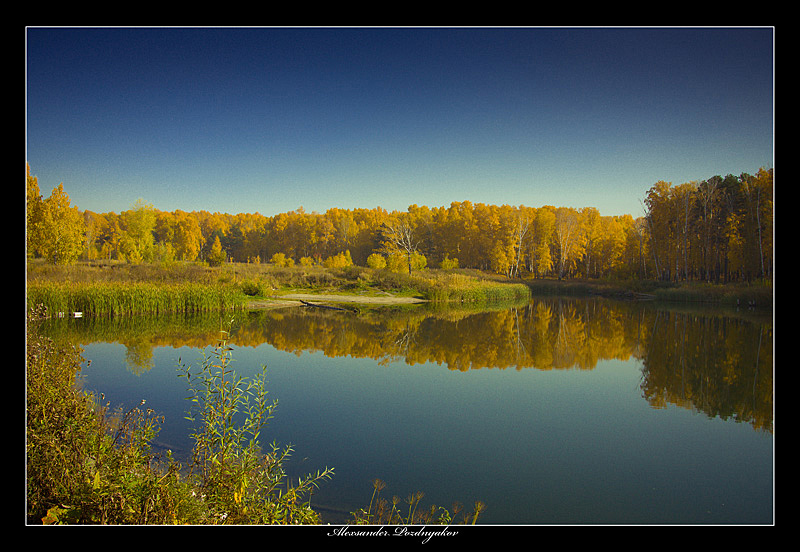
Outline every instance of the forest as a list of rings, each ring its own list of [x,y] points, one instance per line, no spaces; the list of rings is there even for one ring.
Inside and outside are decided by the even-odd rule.
[[[26,241],[28,258],[43,258],[57,265],[79,261],[145,263],[203,262],[213,266],[228,262],[337,267],[354,265],[408,272],[425,268],[473,268],[517,278],[651,279],[665,281],[735,282],[772,281],[774,270],[773,169],[760,168],[755,174],[717,176],[676,185],[659,180],[642,197],[643,216],[603,216],[593,207],[487,205],[463,201],[437,207],[410,205],[406,211],[330,208],[325,213],[306,212],[303,208],[271,216],[254,213],[231,214],[205,211],[161,211],[140,199],[124,212],[95,213],[72,205],[62,183],[44,198],[28,164],[26,184]]]

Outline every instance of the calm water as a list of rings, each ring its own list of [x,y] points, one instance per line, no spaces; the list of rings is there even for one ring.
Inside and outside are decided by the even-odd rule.
[[[327,523],[345,522],[347,513],[368,505],[374,477],[388,483],[382,497],[406,497],[417,490],[425,493],[423,505],[486,502],[482,524],[697,524],[761,524],[773,522],[773,319],[752,313],[660,308],[657,304],[547,298],[516,307],[479,311],[418,307],[354,313],[300,308],[236,314],[232,334],[234,369],[241,375],[254,374],[261,365],[267,365],[270,396],[279,404],[264,441],[294,446],[289,472],[300,476],[331,465],[336,473],[311,499]],[[132,406],[144,398],[148,406],[167,417],[158,439],[179,457],[190,450],[185,380],[177,376],[178,359],[192,365],[215,343],[222,321],[214,316],[184,318],[92,320],[80,319],[54,321],[49,331],[81,342],[90,365],[83,369],[84,387],[101,392],[115,405]]]

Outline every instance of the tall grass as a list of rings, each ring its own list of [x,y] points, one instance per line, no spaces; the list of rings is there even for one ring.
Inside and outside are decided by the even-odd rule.
[[[80,312],[91,315],[156,314],[198,312],[240,309],[246,302],[246,297],[238,286],[221,284],[205,284],[185,282],[163,284],[151,282],[134,283],[130,282],[89,282],[69,283],[48,281],[29,283],[27,289],[27,301],[29,308],[39,305],[44,305],[50,314]]]
[[[57,268],[40,262],[28,262],[28,305],[45,304],[50,312],[83,312],[89,314],[151,314],[195,312],[244,308],[249,298],[296,290],[352,294],[387,294],[418,297],[436,303],[458,302],[474,304],[523,300],[531,296],[527,285],[474,271],[426,269],[416,271],[411,275],[388,270],[354,266],[335,268],[314,266],[277,267],[265,264],[229,264],[213,268],[184,263],[169,267],[153,265],[102,265],[80,264]]]
[[[433,302],[451,302],[474,303],[502,302],[522,300],[530,297],[530,290],[525,284],[509,282],[502,282],[478,278],[468,275],[457,273],[432,273],[430,277],[422,276],[418,277],[427,299]]]

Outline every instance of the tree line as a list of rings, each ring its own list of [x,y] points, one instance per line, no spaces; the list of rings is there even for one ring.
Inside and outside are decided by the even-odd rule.
[[[215,265],[228,262],[345,266],[353,264],[402,271],[429,267],[482,269],[511,277],[626,278],[725,282],[773,278],[773,169],[761,169],[754,175],[727,176],[676,185],[659,180],[646,192],[643,202],[644,216],[602,216],[596,208],[494,205],[464,201],[440,207],[410,205],[406,211],[388,211],[382,208],[330,209],[323,213],[307,212],[302,208],[268,217],[257,213],[232,214],[203,211],[161,211],[140,200],[124,212],[95,213],[72,206],[61,184],[45,199],[27,166],[27,255],[60,264],[83,260],[115,260],[133,263],[150,262],[199,261]]]

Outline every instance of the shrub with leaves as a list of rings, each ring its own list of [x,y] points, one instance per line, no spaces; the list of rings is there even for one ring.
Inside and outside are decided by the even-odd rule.
[[[283,466],[292,451],[291,447],[279,448],[274,442],[268,454],[263,452],[260,442],[261,432],[277,406],[277,401],[267,400],[265,366],[255,378],[247,379],[238,376],[230,367],[232,360],[227,331],[223,331],[221,340],[210,353],[204,353],[202,362],[197,370],[182,366],[182,375],[187,379],[192,407],[188,417],[196,426],[191,436],[195,443],[189,472],[209,510],[209,522],[245,524],[256,523],[279,524],[319,524],[319,515],[310,508],[310,497],[314,488],[323,480],[331,477],[334,470],[327,468],[298,481],[296,486],[289,485]]]
[[[170,523],[176,520],[183,507],[180,497],[185,491],[178,482],[177,472],[169,459],[152,453],[149,445],[159,430],[159,418],[149,409],[143,409],[144,401],[126,412],[111,412],[108,406],[99,404],[93,396],[77,388],[75,382],[83,360],[79,347],[57,342],[40,334],[37,326],[46,313],[38,309],[29,314],[27,327],[26,392],[27,514],[30,523],[102,523],[125,524]]]

